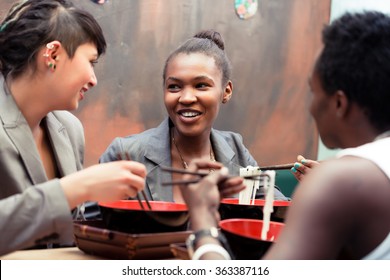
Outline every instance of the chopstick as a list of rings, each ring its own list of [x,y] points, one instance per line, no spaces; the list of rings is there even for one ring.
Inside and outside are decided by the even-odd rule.
[[[207,172],[199,172],[189,171],[185,169],[180,169],[164,166],[160,166],[163,171],[174,173],[185,174],[196,175],[200,177],[201,178],[197,178],[186,180],[178,180],[163,182],[160,184],[163,186],[168,186],[176,184],[191,184],[196,183],[200,181],[202,177],[209,175],[209,173]],[[242,178],[250,180],[261,180],[262,175],[251,175],[249,176],[241,176],[241,179]],[[237,177],[239,176],[228,175],[227,179],[230,178]]]
[[[199,172],[189,171],[185,169],[179,169],[166,166],[160,166],[161,170],[168,172],[175,173],[184,174],[197,175],[203,177],[209,175],[209,173],[207,172]]]
[[[149,210],[152,210],[151,204],[150,204],[148,199],[147,198],[146,194],[144,190],[141,190],[141,194],[143,195],[144,200],[146,203]],[[138,191],[136,197],[142,209],[142,210],[146,210],[145,209],[142,202],[139,192]],[[128,160],[130,161],[131,159],[128,153],[126,151],[125,156],[126,160]],[[122,160],[123,159],[121,155],[119,154],[118,153],[118,158]]]
[[[276,165],[264,166],[258,168],[261,170],[276,170],[291,169],[293,166],[294,168],[294,163],[287,163],[289,164],[284,164]]]

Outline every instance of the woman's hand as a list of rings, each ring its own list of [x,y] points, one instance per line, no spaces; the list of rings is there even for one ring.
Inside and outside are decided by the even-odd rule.
[[[311,169],[315,167],[320,164],[318,161],[310,160],[305,158],[301,155],[298,155],[297,160],[298,161],[294,163],[294,167],[290,169],[292,170],[291,171],[295,177],[298,181],[302,181],[305,176],[309,173],[310,173]]]
[[[140,163],[132,161],[116,161],[114,162],[104,163],[92,166],[64,177],[59,180],[66,196],[71,209],[78,205],[86,201],[99,201],[104,202],[113,201],[135,196],[137,192],[143,189],[145,185],[146,169],[144,165]]]
[[[220,201],[221,198],[238,192],[245,188],[243,184],[243,179],[239,177],[230,178],[228,175],[228,170],[220,163],[207,160],[193,160],[187,170],[192,171],[208,170],[212,169],[215,171],[201,179],[198,183],[185,185],[180,185],[180,190],[190,212],[192,229],[197,230],[204,228],[209,228],[217,225],[220,219],[218,210]],[[182,180],[187,180],[197,178],[193,175],[185,175]]]

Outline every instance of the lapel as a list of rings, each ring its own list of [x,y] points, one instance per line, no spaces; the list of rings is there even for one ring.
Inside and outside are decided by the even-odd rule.
[[[6,86],[2,77],[0,79],[0,118],[5,132],[13,143],[18,151],[22,162],[31,180],[32,184],[38,184],[48,180],[30,128],[24,117]],[[76,162],[72,146],[65,128],[58,120],[53,113],[49,113],[45,119],[45,124],[50,142],[54,153],[59,172],[62,176],[77,171]]]
[[[11,94],[8,94],[2,79],[0,82],[0,116],[3,126],[5,132],[13,143],[18,151],[22,162],[33,184],[41,183],[47,181],[46,175],[30,128],[27,122],[15,102]]]
[[[222,163],[227,167],[229,167],[232,161],[235,156],[235,153],[231,147],[225,139],[217,130],[213,129],[211,131],[211,141],[214,151],[215,157],[217,161]]]
[[[173,196],[172,187],[168,186],[162,187],[160,182],[172,180],[170,173],[166,172],[161,172],[160,165],[171,166],[170,144],[169,127],[169,118],[167,118],[155,129],[155,133],[147,139],[144,140],[147,141],[147,145],[145,153],[145,158],[147,158],[146,164],[148,172],[147,181],[148,186],[152,194],[154,200],[173,201]]]
[[[53,150],[59,172],[60,172],[61,177],[66,175],[77,171],[76,160],[74,153],[73,147],[66,129],[64,125],[59,121],[53,113],[49,113],[46,118],[46,126],[50,143]]]

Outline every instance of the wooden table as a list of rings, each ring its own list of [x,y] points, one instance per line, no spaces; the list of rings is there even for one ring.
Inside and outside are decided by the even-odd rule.
[[[47,249],[29,250],[22,250],[11,253],[0,257],[1,260],[95,260],[104,259],[104,258],[97,256],[86,254],[77,247],[68,247],[66,248]]]

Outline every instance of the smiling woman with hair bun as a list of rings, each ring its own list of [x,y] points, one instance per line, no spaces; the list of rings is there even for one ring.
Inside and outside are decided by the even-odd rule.
[[[180,179],[181,175],[173,175],[161,172],[159,166],[169,166],[177,168],[187,168],[190,162],[196,159],[205,159],[219,162],[228,168],[230,174],[239,175],[239,169],[248,165],[257,166],[257,163],[243,143],[242,136],[237,133],[226,131],[222,131],[212,128],[222,106],[230,101],[233,93],[233,84],[231,80],[231,64],[225,52],[225,45],[221,34],[213,30],[205,30],[198,33],[186,41],[170,54],[166,61],[163,73],[163,83],[164,101],[168,116],[158,127],[150,129],[142,133],[115,139],[101,157],[99,162],[105,162],[117,160],[117,154],[129,153],[132,159],[145,164],[148,172],[146,190],[150,199],[155,200],[183,202],[178,186],[168,187],[162,187],[160,182],[175,179]],[[224,196],[230,197],[234,192],[235,182],[231,182],[232,188],[225,189]],[[281,193],[276,190],[276,199],[286,199]],[[262,187],[258,195],[262,197]]]

